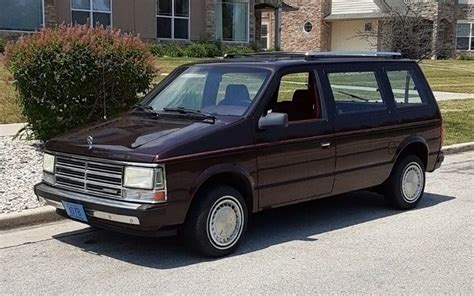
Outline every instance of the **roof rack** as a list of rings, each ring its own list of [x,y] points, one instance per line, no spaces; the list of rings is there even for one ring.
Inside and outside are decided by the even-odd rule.
[[[224,59],[240,58],[264,58],[271,59],[298,58],[300,59],[305,58],[305,53],[299,52],[292,52],[274,51],[271,51],[267,52],[250,53],[234,54],[226,54],[224,55]]]
[[[313,60],[323,58],[375,58],[396,59],[401,59],[402,57],[401,53],[395,52],[365,52],[347,51],[321,52],[311,51],[305,53],[305,60]]]
[[[251,59],[304,59],[309,61],[314,60],[328,58],[373,58],[396,59],[401,59],[402,57],[401,53],[393,52],[366,52],[346,51],[322,52],[314,51],[310,51],[305,53],[301,52],[293,52],[273,51],[271,52],[248,53],[238,54],[225,54],[224,59],[244,58]]]

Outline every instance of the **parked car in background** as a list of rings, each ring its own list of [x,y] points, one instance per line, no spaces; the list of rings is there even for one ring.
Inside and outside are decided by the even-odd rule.
[[[57,208],[59,214],[101,228],[138,235],[154,236],[178,231],[190,240],[190,245],[208,256],[224,256],[236,250],[247,228],[249,215],[263,210],[364,189],[376,189],[384,194],[390,204],[399,209],[414,209],[422,197],[425,185],[425,173],[439,168],[444,158],[441,150],[443,133],[441,115],[429,86],[416,62],[403,59],[396,53],[310,53],[305,54],[269,53],[228,57],[224,59],[186,65],[178,68],[145,97],[143,103],[121,117],[55,138],[46,144],[43,181],[35,187],[36,196]]]

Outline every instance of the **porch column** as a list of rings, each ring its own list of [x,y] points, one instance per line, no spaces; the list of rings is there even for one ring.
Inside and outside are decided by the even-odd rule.
[[[277,50],[281,49],[281,14],[282,10],[281,6],[277,6],[279,7],[275,9],[275,25],[274,44],[274,49]]]

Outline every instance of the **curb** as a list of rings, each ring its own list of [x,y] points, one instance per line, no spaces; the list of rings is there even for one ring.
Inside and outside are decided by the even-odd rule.
[[[442,149],[445,155],[448,155],[470,151],[474,150],[474,142],[468,142],[470,143],[457,144],[444,147]]]
[[[0,231],[27,226],[29,226],[46,223],[57,221],[64,219],[66,219],[56,213],[56,208],[48,206],[44,206],[38,208],[26,210],[19,212],[3,214],[0,214]],[[442,151],[443,151],[445,155],[450,155],[474,150],[474,142],[469,142],[471,143],[457,144],[443,147]]]
[[[64,218],[56,213],[56,209],[52,207],[48,206],[44,206],[38,208],[25,210],[20,212],[8,213],[4,214],[0,214],[0,231],[7,230],[24,226],[29,226],[46,223],[52,222],[64,219]]]

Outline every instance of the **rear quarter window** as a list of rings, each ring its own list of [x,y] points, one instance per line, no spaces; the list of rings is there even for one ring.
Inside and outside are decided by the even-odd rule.
[[[386,72],[397,108],[401,108],[413,106],[419,106],[424,105],[427,103],[423,96],[420,93],[418,84],[414,78],[414,73],[410,70],[387,70]]]

